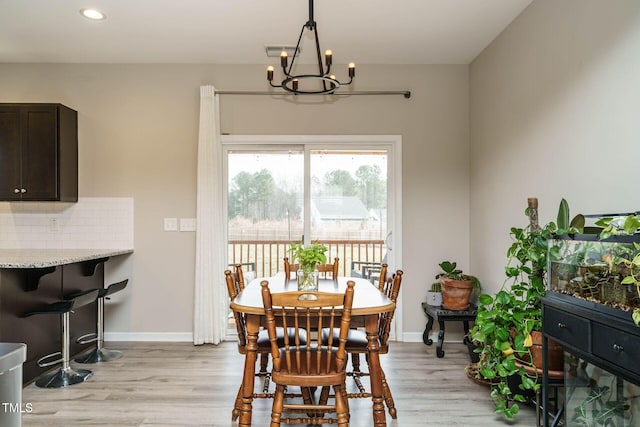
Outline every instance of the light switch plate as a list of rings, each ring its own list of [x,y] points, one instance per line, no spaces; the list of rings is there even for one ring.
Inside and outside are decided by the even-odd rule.
[[[177,231],[178,229],[178,223],[177,218],[164,218],[164,231]]]
[[[194,218],[180,218],[180,231],[183,232],[191,232],[196,231],[196,219]]]

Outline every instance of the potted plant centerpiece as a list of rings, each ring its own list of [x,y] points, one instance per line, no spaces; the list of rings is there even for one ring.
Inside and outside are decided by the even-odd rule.
[[[443,271],[434,277],[439,280],[442,286],[442,306],[444,309],[458,311],[465,310],[469,307],[469,303],[473,290],[480,290],[481,286],[480,281],[474,276],[462,273],[462,270],[456,268],[457,266],[456,262],[444,261],[438,264]]]
[[[316,242],[307,247],[300,243],[292,243],[289,251],[292,258],[292,262],[297,262],[300,269],[298,279],[298,290],[311,291],[318,289],[318,274],[316,268],[318,264],[326,263],[327,259],[325,254],[329,248]]]

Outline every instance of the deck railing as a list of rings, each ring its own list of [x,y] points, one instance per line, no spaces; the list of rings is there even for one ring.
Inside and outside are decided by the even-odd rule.
[[[283,240],[274,240],[270,241],[264,240],[257,241],[241,240],[231,240],[229,244],[229,264],[233,265],[238,263],[255,268],[257,277],[270,277],[283,270],[283,257],[289,256],[288,251],[291,243],[299,241]],[[328,262],[332,262],[335,257],[339,257],[339,276],[351,276],[352,269],[359,270],[362,263],[381,263],[386,251],[383,240],[318,240],[318,243],[324,244],[329,249],[327,253]]]

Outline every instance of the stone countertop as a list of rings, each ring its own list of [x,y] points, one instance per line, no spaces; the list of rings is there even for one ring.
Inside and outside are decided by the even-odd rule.
[[[95,259],[120,255],[133,253],[133,249],[0,249],[0,268],[41,268],[75,263]]]

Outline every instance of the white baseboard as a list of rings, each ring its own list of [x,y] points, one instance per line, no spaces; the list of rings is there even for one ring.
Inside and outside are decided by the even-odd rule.
[[[118,341],[125,342],[129,341],[148,342],[193,342],[193,332],[105,332],[105,341]]]
[[[402,335],[402,341],[405,342],[422,342],[422,335],[424,334],[417,332],[407,332]]]

